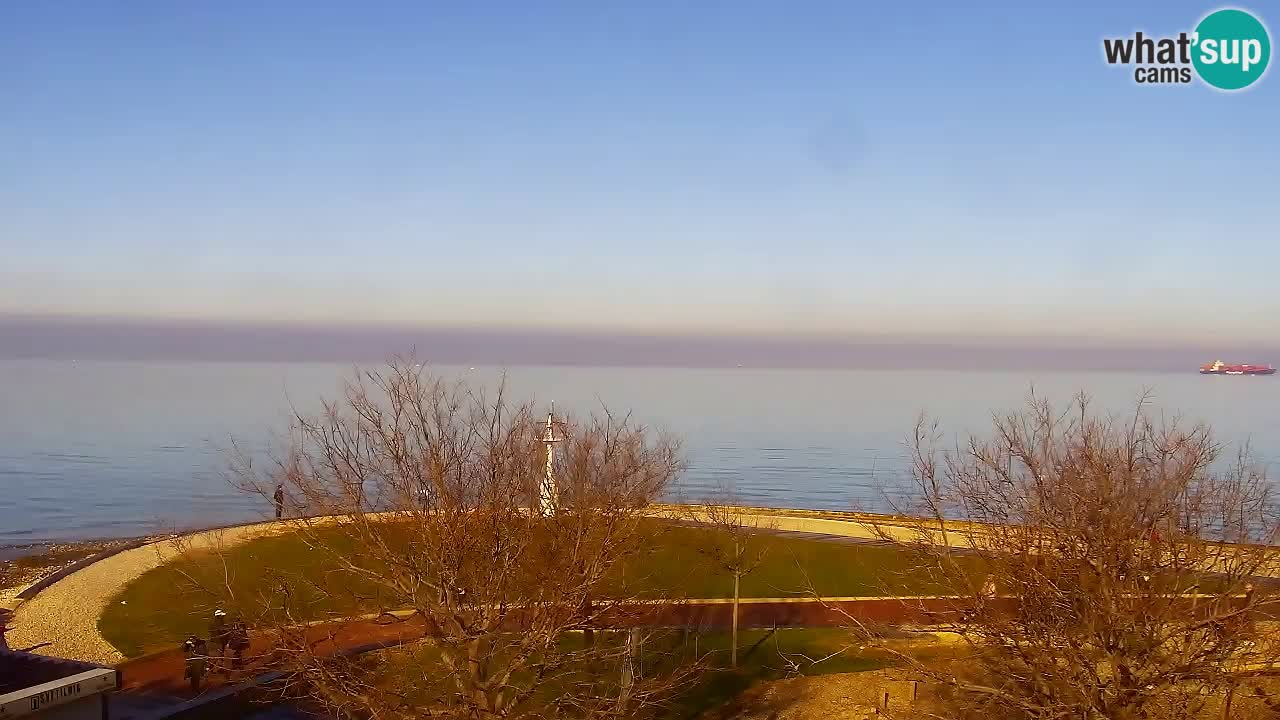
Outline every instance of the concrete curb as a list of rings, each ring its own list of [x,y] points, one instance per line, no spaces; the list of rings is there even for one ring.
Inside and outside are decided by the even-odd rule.
[[[183,537],[204,533],[280,523],[285,524],[298,521],[311,521],[335,516],[315,515],[313,516],[289,517],[278,520],[273,518],[223,525],[190,529],[161,536],[154,535],[141,537],[118,546],[90,555],[38,580],[14,595],[14,605],[11,609],[16,610],[19,604],[34,597],[41,591],[72,574],[93,564],[123,552],[147,545],[170,541]],[[785,509],[741,508],[745,511],[755,512],[766,510],[773,512],[798,513],[817,512],[811,511]],[[662,511],[671,512],[679,506],[671,504],[657,504],[653,507]]]
[[[157,542],[161,542],[173,538],[156,538],[141,538],[94,554],[73,563],[36,581],[14,596],[18,604],[34,597],[42,590],[75,572],[95,563],[125,551],[133,549]]]
[[[312,518],[287,518],[283,521],[270,519],[198,528],[162,535],[153,535],[141,537],[81,559],[65,567],[38,580],[14,595],[14,611],[22,602],[32,599],[41,591],[74,573],[96,563],[126,551],[153,544],[172,541],[179,538],[209,532],[214,532],[294,520],[303,520]]]
[[[285,671],[268,671],[236,684],[219,688],[211,692],[146,716],[142,720],[172,720],[189,716],[200,715],[203,711],[212,710],[212,706],[240,701],[246,693],[258,690],[271,683],[281,680],[289,674]],[[335,657],[351,657],[396,646],[401,642],[388,640],[356,646],[336,653]],[[272,706],[289,700],[283,699],[266,704]]]
[[[734,508],[737,512],[765,520],[776,525],[795,525],[787,528],[777,527],[769,528],[780,534],[810,534],[816,539],[844,538],[848,541],[858,539],[855,533],[828,532],[833,528],[854,526],[865,528],[872,524],[898,528],[911,527],[911,519],[906,517],[858,512],[741,506]],[[120,553],[140,547],[201,534],[258,526],[299,522],[305,523],[339,516],[312,515],[314,516],[289,517],[279,520],[270,517],[260,520],[187,530],[161,537],[149,536],[93,555],[76,562],[37,581],[14,596],[10,609],[15,611],[42,591],[77,572]],[[687,522],[688,511],[696,510],[697,504],[656,503],[650,506],[649,516],[676,522]],[[860,540],[874,542],[873,537]]]
[[[235,685],[222,686],[212,691],[149,715],[144,716],[144,720],[165,720],[197,714],[216,705],[237,701],[247,692],[284,677],[285,673],[278,671],[271,671],[259,675]]]

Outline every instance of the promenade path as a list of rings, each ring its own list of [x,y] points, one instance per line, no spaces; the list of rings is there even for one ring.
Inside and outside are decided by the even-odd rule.
[[[741,628],[846,628],[856,623],[869,627],[889,625],[916,629],[916,637],[945,642],[952,637],[948,627],[960,619],[955,597],[921,596],[915,597],[743,598],[739,610]],[[179,702],[218,692],[224,685],[241,683],[278,665],[272,662],[273,638],[268,635],[253,636],[244,669],[228,670],[222,660],[222,671],[210,673],[202,690],[192,693],[185,677],[184,656],[178,648],[150,654],[118,664],[122,681],[121,701],[137,707]],[[318,654],[354,652],[417,641],[425,635],[422,617],[401,610],[390,623],[385,617],[310,624],[304,632]],[[700,631],[726,630],[730,627],[732,604],[730,599],[690,599],[676,604],[623,606],[601,618],[599,627],[683,628]],[[1002,597],[991,600],[996,611],[1012,611],[1016,605],[1014,598]],[[1194,612],[1192,598],[1187,598],[1189,612]],[[1271,671],[1272,665],[1258,666]]]
[[[9,639],[11,647],[27,647],[48,642],[35,651],[45,654],[113,666],[126,658],[99,634],[97,621],[111,600],[144,573],[171,560],[181,552],[229,548],[249,540],[271,534],[288,532],[302,525],[331,522],[336,518],[309,518],[267,522],[191,533],[177,541],[163,540],[112,555],[72,573],[45,588],[33,598],[17,606]],[[745,523],[768,531],[833,542],[879,543],[917,538],[921,522],[906,518],[867,514],[766,508],[738,508]],[[650,512],[656,518],[686,521],[697,519],[695,506],[657,505]],[[983,527],[954,522],[949,525],[949,542],[956,547],[968,547],[967,534],[981,533]],[[799,611],[798,607],[783,611],[779,609],[767,611],[775,619]],[[751,599],[755,602],[794,603],[796,599]],[[871,608],[873,599],[859,598],[859,609]],[[901,607],[901,601],[880,600]],[[700,601],[703,606],[715,605],[713,601]],[[744,613],[766,611],[744,608]],[[1267,572],[1276,577],[1280,572]]]
[[[190,533],[182,537],[180,542],[162,540],[118,553],[81,568],[45,588],[29,600],[17,605],[9,640],[11,647],[28,647],[48,642],[35,651],[39,653],[113,666],[124,660],[124,656],[101,636],[96,625],[108,603],[142,574],[171,560],[181,552],[229,548],[252,539],[275,533],[288,532],[300,522],[314,523],[316,519],[300,520],[287,519]],[[892,528],[900,521],[888,517],[764,508],[741,508],[744,517],[758,527],[780,532],[799,533],[817,539],[842,539],[855,542],[875,542],[879,539],[869,525],[873,522]],[[662,505],[654,507],[653,516],[670,519],[689,519],[689,509],[683,506]]]
[[[798,627],[845,627],[853,617],[861,622],[928,626],[951,621],[954,614],[949,597],[895,598],[848,597],[817,600],[810,598],[751,598],[740,601],[740,626],[745,628]],[[273,665],[267,659],[274,646],[270,636],[253,637],[244,669],[210,673],[200,693],[191,693],[185,675],[185,658],[178,648],[153,653],[118,664],[124,694],[184,700],[214,691],[229,683],[238,683]],[[421,617],[398,612],[399,621],[389,622],[367,619],[312,625],[305,631],[317,654],[337,653],[373,646],[384,646],[416,641],[425,635]],[[610,628],[641,627],[680,627],[701,630],[726,630],[730,625],[732,603],[728,599],[691,599],[673,606],[620,608],[617,620],[601,619]]]

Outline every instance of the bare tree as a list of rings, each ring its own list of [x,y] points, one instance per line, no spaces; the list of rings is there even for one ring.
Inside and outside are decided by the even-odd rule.
[[[680,673],[671,667],[660,676],[635,677],[629,632],[609,630],[633,625],[630,615],[656,601],[628,583],[621,568],[643,548],[653,523],[644,511],[682,466],[677,442],[607,412],[582,422],[560,420],[553,459],[548,467],[545,427],[531,404],[514,404],[500,385],[492,396],[480,388],[444,382],[410,361],[396,361],[383,371],[361,373],[337,402],[327,402],[317,417],[298,415],[287,455],[263,473],[246,459],[235,471],[241,486],[270,498],[280,483],[300,518],[285,520],[332,569],[322,577],[302,577],[277,567],[275,585],[259,597],[257,625],[269,628],[289,666],[330,709],[350,716],[503,718],[628,716],[643,713],[671,689]],[[356,658],[338,657],[343,634],[358,631],[387,643],[389,650]],[[567,636],[587,628],[602,628],[603,639],[590,644],[566,642]],[[329,610],[322,625],[311,624],[317,602]],[[380,613],[386,625],[378,632],[367,616]],[[549,470],[553,502],[545,501]]]
[[[949,597],[909,602],[958,634],[962,649],[952,663],[922,663],[907,653],[897,653],[920,673],[943,684],[947,717],[1128,720],[1230,716],[1232,696],[1255,696],[1259,677],[1279,670],[1273,577],[1280,571],[1276,507],[1267,480],[1245,460],[1225,464],[1207,428],[1150,417],[1145,396],[1131,416],[1121,419],[1095,416],[1083,394],[1061,414],[1033,393],[1026,411],[994,419],[994,436],[938,453],[936,427],[921,419],[912,442],[918,504],[909,509],[921,518],[911,526],[876,524],[882,538],[904,544],[920,561],[914,570],[939,582]]]
[[[688,506],[689,519],[712,528],[716,535],[710,543],[699,547],[700,551],[709,555],[716,567],[732,577],[733,586],[731,618],[730,668],[738,668],[738,635],[741,580],[760,566],[765,560],[769,547],[766,535],[768,528],[759,524],[758,519],[743,512],[738,496],[727,489],[722,489],[715,495],[698,504]]]

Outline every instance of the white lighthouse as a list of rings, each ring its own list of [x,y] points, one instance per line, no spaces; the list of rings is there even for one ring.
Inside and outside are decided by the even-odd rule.
[[[556,513],[559,494],[554,475],[555,445],[564,438],[556,435],[554,423],[554,401],[548,413],[544,435],[542,439],[546,447],[546,459],[545,472],[540,489],[539,503],[541,514],[545,517],[550,517]]]

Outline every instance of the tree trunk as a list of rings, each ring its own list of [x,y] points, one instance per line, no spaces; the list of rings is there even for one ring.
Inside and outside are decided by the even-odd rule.
[[[489,687],[491,678],[488,669],[488,661],[486,655],[487,648],[481,639],[474,639],[467,643],[467,671],[466,676],[474,712],[481,717],[492,717],[496,716],[493,700],[493,694]]]
[[[583,637],[584,647],[589,649],[593,647],[595,641],[594,630],[589,624],[583,625]],[[582,613],[584,618],[590,618],[593,611],[593,605],[589,596],[585,598]]]
[[[731,655],[730,660],[731,668],[736,669],[738,662],[738,627],[740,574],[735,571],[734,578],[731,629]]]
[[[633,629],[628,632],[625,645],[625,654],[622,666],[622,672],[620,684],[620,705],[624,706],[630,695],[634,679],[634,670],[635,640],[636,630]]]

